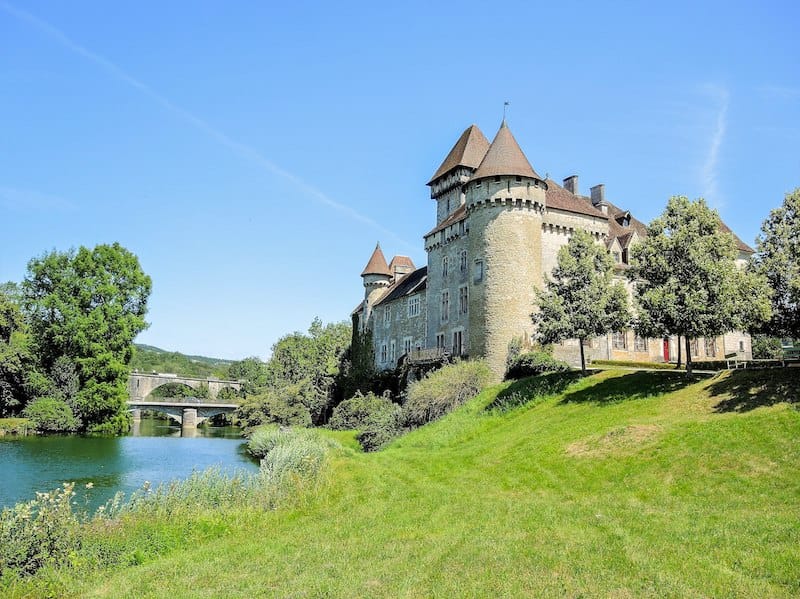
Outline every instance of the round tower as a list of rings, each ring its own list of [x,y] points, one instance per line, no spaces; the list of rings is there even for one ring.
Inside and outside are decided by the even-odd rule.
[[[372,307],[377,300],[382,296],[384,290],[391,285],[393,275],[387,263],[387,262],[378,242],[369,261],[361,274],[362,280],[365,290],[362,329],[366,327],[372,311]]]
[[[504,374],[510,341],[516,337],[528,339],[533,332],[532,314],[536,298],[535,290],[542,286],[542,217],[545,206],[546,183],[534,170],[517,143],[504,120],[480,165],[466,185],[465,204],[470,224],[469,254],[472,261],[469,300],[469,355],[486,357],[495,374],[500,377]]]

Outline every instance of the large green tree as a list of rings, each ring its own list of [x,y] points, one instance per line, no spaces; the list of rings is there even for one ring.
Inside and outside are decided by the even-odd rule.
[[[757,272],[766,278],[771,290],[772,316],[765,324],[763,328],[765,332],[778,337],[800,338],[800,188],[786,195],[782,206],[772,211],[761,227],[761,233],[757,240],[757,252],[754,257],[754,266]]]
[[[27,277],[23,283],[24,307],[29,319],[36,355],[43,371],[51,372],[60,359],[67,358],[75,364],[79,381],[79,389],[74,400],[74,408],[84,430],[113,433],[124,432],[129,426],[126,412],[127,384],[133,352],[133,339],[147,326],[144,318],[152,281],[142,270],[137,257],[117,243],[63,252],[54,251],[29,261]]]
[[[25,405],[28,399],[27,384],[30,373],[33,367],[33,361],[29,346],[29,339],[26,333],[25,324],[22,313],[14,295],[6,292],[13,291],[13,286],[6,284],[0,290],[0,418],[18,413]]]
[[[533,316],[539,339],[544,343],[551,343],[569,339],[577,339],[580,347],[581,368],[585,373],[584,341],[626,327],[630,319],[627,292],[621,283],[613,281],[613,263],[605,248],[596,242],[589,233],[578,230],[573,234],[568,243],[558,251],[557,264],[546,282],[545,289],[538,293],[538,311]]]
[[[634,283],[637,309],[635,328],[643,336],[676,335],[684,337],[687,373],[692,371],[690,344],[692,339],[717,336],[731,330],[746,330],[769,315],[768,294],[764,280],[736,264],[738,251],[732,234],[721,230],[719,215],[701,199],[692,201],[681,195],[670,199],[663,214],[651,222],[647,229],[647,236],[632,248],[630,276]]]

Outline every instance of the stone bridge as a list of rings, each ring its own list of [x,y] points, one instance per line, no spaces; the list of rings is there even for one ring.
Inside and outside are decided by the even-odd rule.
[[[204,386],[208,388],[208,396],[210,400],[215,400],[222,389],[229,388],[239,391],[242,383],[238,381],[224,380],[213,378],[200,378],[180,376],[176,374],[158,373],[144,373],[134,372],[130,375],[129,384],[129,396],[132,401],[144,401],[156,388],[169,384],[181,384],[197,390]]]
[[[229,388],[241,391],[241,382],[211,378],[186,377],[175,374],[134,372],[130,376],[128,389],[129,393],[128,406],[133,415],[134,425],[140,421],[142,410],[158,411],[165,414],[180,424],[184,429],[193,428],[205,420],[219,414],[234,412],[239,403],[215,401],[223,388]],[[209,398],[149,398],[154,390],[168,384],[181,384],[197,390],[207,386]]]
[[[205,402],[201,400],[189,401],[182,399],[170,399],[164,398],[159,401],[129,400],[128,405],[133,417],[134,425],[141,420],[141,410],[149,410],[163,413],[179,423],[184,428],[194,428],[205,420],[219,414],[232,413],[239,405],[235,403]]]

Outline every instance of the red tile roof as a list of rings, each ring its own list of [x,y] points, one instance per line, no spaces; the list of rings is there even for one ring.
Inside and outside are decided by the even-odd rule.
[[[465,205],[461,205],[443,221],[433,229],[423,236],[426,237],[443,230],[452,225],[466,218],[466,209]]]
[[[575,195],[551,179],[546,179],[547,189],[545,197],[547,207],[560,210],[592,216],[603,219],[609,218],[593,206],[590,199]]]
[[[376,274],[392,276],[392,271],[390,271],[383,253],[378,242],[369,261],[361,274],[362,277],[366,275]]]
[[[437,179],[458,166],[466,166],[473,169],[478,167],[485,155],[489,147],[489,142],[477,126],[473,124],[464,131],[428,183],[429,186]]]
[[[486,154],[472,178],[476,179],[493,176],[504,175],[513,175],[541,179],[531,166],[504,120]]]
[[[408,267],[415,270],[415,266],[413,262],[410,257],[398,255],[393,257],[388,266],[389,270],[393,272],[396,267]]]

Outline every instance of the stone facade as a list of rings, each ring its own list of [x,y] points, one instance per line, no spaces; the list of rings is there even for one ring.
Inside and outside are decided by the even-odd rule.
[[[536,294],[556,264],[558,251],[576,230],[586,230],[608,249],[616,264],[618,277],[623,280],[630,246],[647,233],[643,224],[605,199],[604,185],[593,186],[590,197],[579,195],[577,175],[565,178],[563,187],[535,173],[504,121],[491,145],[475,125],[465,130],[430,181],[431,196],[436,202],[436,226],[424,236],[428,266],[416,269],[407,257],[395,256],[388,265],[379,246],[362,274],[365,296],[355,311],[360,328],[372,330],[376,366],[380,369],[394,368],[400,360],[424,349],[458,355],[484,357],[498,376],[504,373],[510,341],[530,342],[534,334],[532,318]],[[638,361],[676,360],[678,339],[640,339],[630,330],[591,340],[585,347],[587,358]],[[751,358],[750,337],[733,331],[714,340],[699,339],[692,343],[693,359],[721,359],[733,353],[742,358]],[[556,355],[574,363],[580,359],[577,341],[569,339],[555,348]],[[737,238],[742,261],[753,251]]]

